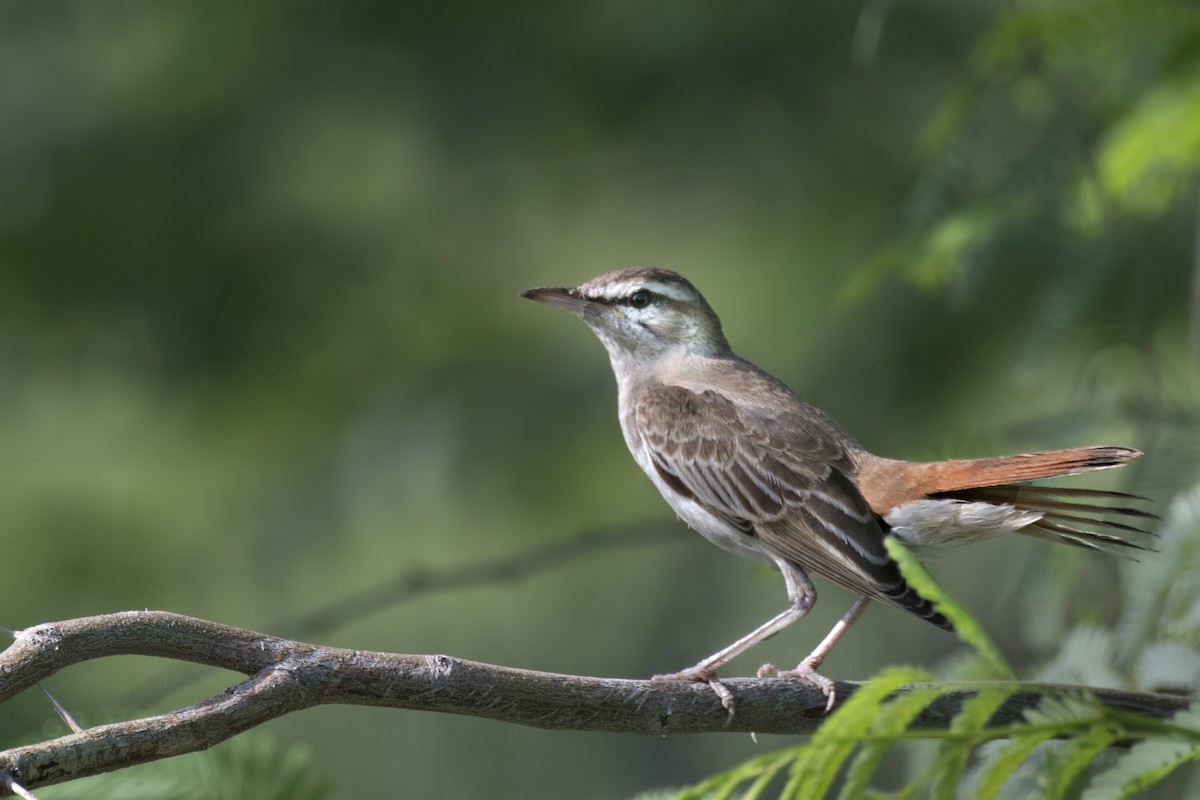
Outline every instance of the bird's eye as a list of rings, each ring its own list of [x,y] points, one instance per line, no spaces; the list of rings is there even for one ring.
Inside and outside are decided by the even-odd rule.
[[[644,289],[639,289],[630,295],[628,301],[633,308],[639,309],[646,308],[652,302],[652,293]]]

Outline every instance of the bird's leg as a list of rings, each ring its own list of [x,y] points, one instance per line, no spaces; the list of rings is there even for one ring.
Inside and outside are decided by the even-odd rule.
[[[772,664],[766,664],[758,670],[759,677],[774,676],[784,678],[797,678],[816,685],[827,697],[826,714],[832,709],[836,698],[835,683],[816,672],[825,658],[848,629],[851,624],[861,615],[869,600],[864,596],[859,596],[838,622],[812,652],[793,670],[781,671]]]
[[[716,670],[754,645],[776,634],[809,612],[816,600],[816,592],[811,582],[800,568],[782,559],[778,559],[776,563],[784,577],[790,601],[789,607],[746,635],[691,667],[675,673],[652,676],[651,681],[693,681],[707,683],[719,697],[731,720],[735,712],[733,695],[728,688],[717,679]]]

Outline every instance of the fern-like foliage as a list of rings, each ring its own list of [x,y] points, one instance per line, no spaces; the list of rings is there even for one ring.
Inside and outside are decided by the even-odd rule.
[[[841,300],[854,303],[896,275],[930,291],[949,290],[960,304],[1003,303],[1027,332],[1020,349],[1024,368],[1045,368],[1052,357],[1082,334],[1099,343],[1119,324],[1124,332],[1161,330],[1164,306],[1174,299],[1160,288],[1187,280],[1186,263],[1148,261],[1146,242],[1181,216],[1190,223],[1193,187],[1200,172],[1200,7],[1176,0],[1091,0],[1074,2],[1018,4],[999,17],[975,48],[965,77],[926,126],[919,149],[924,168],[910,199],[903,230],[848,279]],[[1028,281],[1038,289],[1018,296],[1012,289]]]
[[[1159,555],[1141,566],[1136,572],[1127,572],[1125,590],[1126,601],[1114,632],[1114,660],[1130,671],[1130,684],[1134,689],[1191,689],[1200,678],[1200,597],[1197,593],[1200,578],[1200,485],[1183,493],[1173,501],[1159,530]]]
[[[943,730],[910,730],[910,726],[931,704],[963,692],[964,683],[935,683],[931,673],[911,667],[890,667],[879,674],[840,705],[808,742],[759,757],[674,794],[677,800],[780,797],[788,800],[933,797],[938,800],[1042,797],[1099,800],[1134,797],[1200,757],[1200,703],[1168,720],[1140,715],[1102,704],[1088,691],[1044,690],[1044,698],[1016,724],[993,725],[997,710],[1017,692],[1030,690],[1013,680],[978,685]],[[952,620],[973,653],[975,675],[1011,678],[1011,670],[980,625],[924,572],[917,561],[898,544],[888,543],[906,578]],[[1078,628],[1065,643],[1054,674],[1082,678],[1100,675],[1109,683],[1125,683],[1114,666],[1118,636],[1095,626]],[[937,754],[899,788],[884,792],[873,785],[886,753],[915,739],[936,739]],[[1200,487],[1174,504],[1165,526],[1164,547],[1182,548],[1200,532]],[[1161,582],[1127,612],[1153,630],[1145,604],[1157,606],[1166,585]],[[1133,636],[1133,621],[1122,620],[1123,637],[1133,646],[1145,640],[1145,633]],[[1180,560],[1162,578],[1195,568],[1200,559]],[[1090,673],[1077,665],[1094,664]]]
[[[1200,759],[1200,704],[1168,721],[1128,714],[1101,704],[1088,692],[1049,695],[1020,723],[1000,727],[988,725],[993,715],[1018,687],[983,689],[965,703],[947,731],[912,733],[906,728],[932,701],[963,689],[959,684],[909,686],[928,675],[910,668],[890,668],[873,679],[832,715],[808,743],[762,756],[671,795],[676,800],[758,799],[769,796],[792,800],[827,798],[847,800],[873,796],[993,799],[1013,796],[1060,798],[1081,795],[1088,800],[1133,797],[1163,780],[1180,767]],[[871,786],[886,750],[917,736],[940,739],[937,758],[905,785],[886,793]],[[1133,742],[1104,769],[1096,771],[1098,756],[1116,745]]]

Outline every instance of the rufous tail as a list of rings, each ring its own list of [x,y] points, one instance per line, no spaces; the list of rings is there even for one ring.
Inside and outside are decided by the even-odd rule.
[[[990,458],[919,463],[873,458],[863,462],[859,481],[874,511],[882,516],[905,503],[926,499],[985,503],[1038,513],[1041,517],[1018,531],[1024,534],[1106,552],[1119,551],[1124,548],[1152,549],[1129,537],[1150,533],[1136,524],[1158,517],[1129,504],[1146,499],[1116,491],[1020,485],[1028,481],[1071,475],[1120,466],[1142,455],[1140,451],[1126,447],[1094,446]]]
[[[1141,452],[1131,448],[1107,446],[1093,446],[980,459],[939,461],[920,465],[926,469],[927,494],[931,494],[982,487],[991,487],[1040,479],[1072,475],[1120,466],[1141,456]]]

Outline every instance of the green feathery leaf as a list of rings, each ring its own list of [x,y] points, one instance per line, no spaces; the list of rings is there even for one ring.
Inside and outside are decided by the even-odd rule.
[[[961,711],[952,722],[949,734],[939,750],[937,765],[938,769],[933,788],[933,796],[939,800],[953,800],[956,788],[964,772],[972,749],[981,741],[979,737],[998,708],[1007,700],[1011,693],[1003,689],[987,688],[965,701]]]
[[[758,800],[772,780],[787,766],[793,761],[793,753],[784,750],[771,764],[770,762],[742,796],[740,800]],[[727,793],[724,797],[730,796]]]
[[[814,735],[808,746],[799,749],[782,796],[786,798],[802,798],[823,797],[833,783],[846,760],[854,749],[871,730],[878,717],[881,705],[898,689],[910,683],[929,679],[928,673],[913,668],[895,667],[886,670],[860,688],[826,720]]]
[[[847,771],[845,782],[839,796],[839,800],[855,800],[866,795],[870,782],[883,756],[891,745],[903,736],[915,717],[943,692],[936,687],[917,687],[885,703],[878,708],[875,719],[870,729],[871,739],[863,741]]]
[[[980,775],[976,784],[974,797],[978,800],[994,800],[1005,782],[1011,775],[1028,757],[1037,747],[1054,737],[1055,733],[1049,729],[1013,737],[1004,743],[997,752],[993,754],[989,762]]]
[[[1147,740],[1134,745],[1114,766],[1098,775],[1083,794],[1083,800],[1125,800],[1154,785],[1182,765],[1200,759],[1200,744],[1173,740]]]
[[[693,786],[683,788],[672,795],[673,800],[723,800],[732,796],[735,791],[745,783],[753,781],[751,789],[760,793],[775,775],[794,760],[794,748],[756,757],[730,769],[712,776]],[[748,793],[747,798],[758,796]]]
[[[1067,797],[1069,790],[1083,771],[1093,764],[1098,755],[1113,744],[1119,737],[1119,730],[1110,725],[1096,725],[1061,745],[1053,764],[1053,769],[1050,773],[1051,781],[1047,797]]]
[[[1134,664],[1145,649],[1145,642],[1175,617],[1186,617],[1194,593],[1191,587],[1200,565],[1200,537],[1195,536],[1200,529],[1200,485],[1177,496],[1171,504],[1159,531],[1159,556],[1139,566],[1135,579],[1129,579],[1126,589],[1126,603],[1116,627],[1117,656],[1122,664]],[[1177,602],[1170,602],[1173,597],[1178,597],[1182,591],[1184,598]]]
[[[974,649],[988,669],[998,678],[1011,679],[1016,675],[998,648],[975,619],[934,580],[911,552],[893,537],[885,538],[885,544],[891,557],[897,562],[904,577],[913,588],[924,597],[933,602],[938,611],[945,615],[955,627],[960,638]]]

